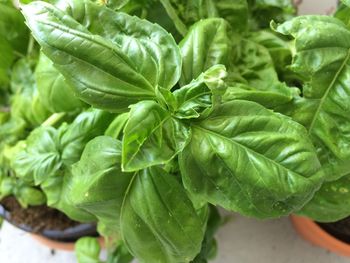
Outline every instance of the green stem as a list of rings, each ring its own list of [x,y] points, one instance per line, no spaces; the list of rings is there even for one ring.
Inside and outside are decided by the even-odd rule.
[[[169,1],[170,0],[160,0],[160,1],[165,9],[170,18],[172,19],[176,28],[182,36],[184,36],[186,35],[188,30],[186,26],[181,20],[178,15],[177,15],[175,10]]]
[[[30,37],[27,50],[27,56],[28,56],[32,53],[34,46],[34,39],[31,35]]]
[[[143,8],[142,11],[140,18],[142,19],[146,19],[148,14],[148,12],[146,8]]]
[[[15,50],[13,50],[13,53],[17,56],[21,58],[24,58],[26,56],[21,53]]]
[[[41,126],[45,127],[49,126],[53,126],[59,122],[59,121],[67,114],[63,112],[61,113],[55,113],[50,116]]]

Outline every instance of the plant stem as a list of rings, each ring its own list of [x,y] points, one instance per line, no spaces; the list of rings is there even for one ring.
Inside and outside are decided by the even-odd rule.
[[[27,56],[28,56],[32,53],[34,46],[34,39],[31,35],[30,37],[27,50]]]
[[[182,36],[184,36],[186,35],[188,30],[187,29],[186,25],[182,22],[178,15],[177,15],[175,10],[169,1],[170,0],[160,0],[161,3],[165,9],[170,18],[172,19],[176,28]]]
[[[142,11],[140,18],[142,19],[146,19],[148,14],[148,12],[146,8],[143,8]]]
[[[15,50],[13,50],[13,53],[17,56],[21,58],[24,58],[26,56],[21,53]]]
[[[63,118],[66,114],[67,113],[61,112],[63,113],[55,113],[50,116],[41,126],[45,127],[49,126],[53,126]]]

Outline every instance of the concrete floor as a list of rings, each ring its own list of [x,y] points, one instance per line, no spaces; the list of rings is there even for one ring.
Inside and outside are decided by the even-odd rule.
[[[341,263],[350,262],[350,258],[339,257],[327,251],[313,246],[300,239],[295,232],[287,218],[277,220],[263,221],[259,221],[234,215],[232,220],[227,223],[220,231],[218,235],[219,247],[219,253],[217,258],[213,263],[306,263]],[[73,253],[61,252],[53,251],[36,243],[25,233],[17,229],[6,223],[5,222],[0,232],[0,263],[75,263],[76,261]],[[325,14],[334,8],[336,0],[304,0],[300,7],[300,14]]]
[[[233,215],[232,218],[218,233],[219,248],[218,258],[211,263],[320,263],[343,263],[350,262],[350,258],[340,257],[320,248],[315,247],[302,240],[294,231],[288,218],[284,218],[276,220],[263,221],[242,217],[238,215]],[[32,240],[29,235],[5,223],[0,233],[0,263],[77,263],[73,253],[61,252],[53,252]]]

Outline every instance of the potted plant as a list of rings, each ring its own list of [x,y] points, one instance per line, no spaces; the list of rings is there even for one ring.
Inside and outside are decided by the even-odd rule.
[[[347,125],[349,88],[347,76],[350,39],[345,6],[334,16],[295,16],[295,10],[291,2],[239,1],[215,1],[200,5],[194,1],[116,1],[62,0],[45,2],[37,1],[21,6],[27,24],[41,49],[35,72],[39,100],[50,113],[23,138],[17,139],[4,151],[4,161],[16,179],[44,192],[48,205],[81,222],[97,222],[99,233],[108,238],[116,249],[110,254],[133,256],[144,262],[205,262],[215,254],[216,246],[214,234],[221,221],[215,206],[257,218],[272,218],[297,213],[315,218],[315,209],[329,216],[330,212],[318,200],[326,186],[346,179],[349,139]],[[81,263],[89,257],[98,262],[98,245],[90,239],[83,239],[77,246]],[[336,193],[348,193],[343,188]],[[331,194],[331,199],[342,200]]]
[[[134,1],[112,2],[114,9],[88,1],[64,1],[54,5],[38,1],[22,7],[26,22],[43,53],[54,65],[58,75],[62,74],[78,98],[88,104],[105,112],[112,112],[117,115],[105,132],[88,140],[79,159],[65,173],[63,183],[65,205],[75,208],[75,213],[82,213],[82,219],[97,219],[100,232],[106,236],[120,237],[131,254],[144,262],[185,262],[206,260],[215,246],[210,225],[215,205],[261,219],[287,215],[302,208],[323,182],[324,177],[316,150],[306,128],[289,117],[272,111],[293,102],[300,89],[287,86],[301,80],[299,76],[285,67],[292,54],[286,37],[277,36],[266,28],[268,16],[253,15],[266,10],[264,4],[244,1],[228,6],[219,4],[212,6],[216,12],[197,12],[195,2],[182,10],[183,5],[165,1],[135,5]],[[45,147],[34,141],[16,155],[14,165],[16,173],[24,178],[28,176],[42,178],[59,176],[64,158],[50,159],[46,164],[30,157],[44,149],[43,155],[61,152],[61,132],[48,127],[31,136],[55,143]],[[294,10],[291,3],[271,9],[281,16],[275,15],[276,20],[292,16]],[[151,11],[163,9],[172,21],[166,30],[157,24],[165,25],[166,17],[155,16]],[[144,20],[133,14],[148,18],[151,22]],[[285,78],[280,81],[278,73]]]
[[[12,224],[26,231],[34,234],[37,239],[41,236],[42,241],[44,237],[54,240],[50,242],[50,247],[73,250],[75,243],[68,243],[87,235],[97,236],[95,221],[91,220],[87,223],[80,223],[78,218],[70,215],[69,211],[60,208],[59,201],[62,188],[59,178],[54,181],[37,182],[39,174],[35,174],[35,179],[29,174],[24,171],[25,175],[20,174],[25,168],[20,164],[14,162],[14,156],[24,148],[27,143],[31,144],[35,133],[47,126],[55,127],[64,126],[69,130],[68,126],[78,126],[73,123],[75,119],[86,122],[107,116],[105,120],[108,121],[109,115],[91,111],[87,111],[87,107],[82,102],[75,98],[59,76],[55,76],[55,71],[51,63],[43,56],[39,56],[39,47],[35,43],[24,23],[24,16],[8,1],[1,1],[0,6],[0,47],[1,52],[0,71],[0,197],[0,215]],[[104,131],[102,127],[85,128],[84,135],[75,132],[73,140],[80,139],[82,143],[99,131]],[[79,147],[74,148],[75,154],[79,153]],[[46,162],[44,158],[37,162]],[[54,242],[55,241],[64,241],[64,243]],[[97,123],[93,122],[88,124],[94,125]],[[80,123],[78,128],[83,127]]]

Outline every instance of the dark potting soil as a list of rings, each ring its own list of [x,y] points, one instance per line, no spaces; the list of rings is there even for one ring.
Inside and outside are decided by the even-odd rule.
[[[30,227],[33,233],[39,233],[45,230],[57,230],[61,231],[66,229],[72,227],[79,225],[80,223],[72,220],[58,210],[44,206],[36,206],[30,207],[23,209],[14,197],[8,197],[3,199],[0,203],[11,215],[10,221],[16,225],[25,225]]]
[[[350,244],[350,217],[348,217],[346,218],[336,222],[328,223],[321,223],[317,222],[318,225],[327,232],[338,239],[349,244]]]

